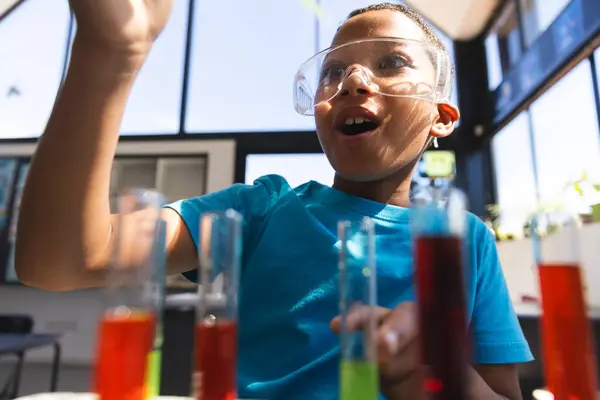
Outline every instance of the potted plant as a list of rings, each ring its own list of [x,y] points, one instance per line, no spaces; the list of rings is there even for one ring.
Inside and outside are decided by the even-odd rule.
[[[578,195],[585,206],[589,207],[589,211],[585,212],[581,211],[579,213],[581,218],[584,223],[596,222],[600,222],[600,184],[595,183],[590,181],[587,171],[584,171],[579,179],[570,184],[572,188]]]

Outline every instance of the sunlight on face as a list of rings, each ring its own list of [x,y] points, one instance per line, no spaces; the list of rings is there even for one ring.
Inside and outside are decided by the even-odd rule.
[[[369,181],[381,179],[415,162],[418,158],[427,140],[437,108],[431,101],[405,97],[393,97],[381,94],[382,90],[370,90],[369,83],[359,79],[351,79],[346,76],[347,91],[343,90],[333,98],[315,107],[315,118],[319,139],[327,156],[338,174],[349,180],[360,181]],[[332,59],[342,66],[357,64],[362,66],[371,77],[371,82],[386,82],[385,90],[395,90],[401,94],[412,95],[433,91],[436,85],[436,66],[421,28],[407,16],[395,10],[381,10],[367,12],[352,18],[343,25],[335,37],[332,46],[338,46],[360,39],[378,37],[395,37],[422,43],[406,46],[397,43],[383,53],[400,55],[402,73],[391,77],[383,74],[380,61],[372,54],[378,47],[371,47],[369,51],[350,51],[352,45],[332,53]],[[339,130],[339,118],[350,108],[368,109],[382,122],[375,131],[363,140],[351,140]],[[385,63],[399,61],[386,58]],[[331,73],[336,80],[341,77]]]

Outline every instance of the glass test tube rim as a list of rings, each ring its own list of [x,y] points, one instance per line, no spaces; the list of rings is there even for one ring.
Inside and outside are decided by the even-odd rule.
[[[353,234],[360,233],[366,236],[367,242],[362,244],[366,247],[366,253],[364,256],[366,262],[361,275],[366,279],[366,287],[368,291],[367,295],[363,297],[362,305],[370,307],[377,307],[377,301],[375,243],[375,226],[374,222],[371,218],[365,217],[358,220],[344,220],[338,221],[338,238],[340,241],[339,262],[340,284],[340,301],[341,331],[340,336],[341,346],[340,353],[342,359],[354,360],[354,358],[348,358],[346,352],[350,350],[348,342],[348,334],[345,329],[346,314],[351,310],[353,305],[346,302],[352,302],[352,299],[347,298],[348,290],[348,265],[347,261],[348,247],[345,243],[352,238],[347,236],[348,230]],[[375,334],[377,326],[377,318],[373,313],[373,317],[367,322],[370,335],[366,335],[364,340],[370,340],[370,342],[365,350],[368,353],[363,357],[368,361],[376,361],[376,351]]]
[[[241,268],[242,236],[242,229],[243,217],[239,212],[233,209],[204,212],[200,217],[198,256],[198,282],[197,293],[198,297],[197,310],[198,320],[207,323],[215,323],[219,321],[228,321],[237,322],[239,279]],[[209,278],[214,268],[213,236],[215,225],[227,220],[226,225],[228,233],[227,246],[231,252],[228,269],[231,275],[228,288],[215,293],[212,292],[214,281]],[[233,310],[226,317],[222,316],[217,317],[209,312],[209,308],[214,306],[229,307]],[[218,275],[225,279],[225,272]]]
[[[150,292],[153,288],[151,284],[153,279],[154,269],[160,264],[156,247],[158,240],[157,234],[166,235],[166,221],[162,219],[161,212],[166,200],[163,194],[154,189],[128,187],[120,191],[117,200],[117,224],[111,224],[111,230],[110,235],[114,244],[105,279],[105,293],[110,297],[105,300],[104,315],[108,317],[126,318],[128,314],[133,315],[141,313],[155,315],[154,299]],[[144,215],[142,221],[151,223],[148,233],[152,232],[152,243],[147,256],[127,269],[119,267],[119,257],[123,248],[127,248],[127,244],[123,243],[122,236],[123,222],[128,215],[145,210],[153,210],[149,215]],[[133,291],[137,286],[145,288],[139,290],[144,300],[139,300],[140,305],[124,304],[116,304],[109,306],[113,299],[127,291]],[[135,221],[134,226],[139,227],[139,221]],[[132,235],[134,241],[137,240],[137,235]],[[166,243],[166,238],[159,243]],[[135,278],[131,275],[140,275]],[[130,278],[134,283],[128,282]]]
[[[542,264],[547,267],[555,265],[571,265],[574,267],[581,267],[581,251],[580,247],[581,239],[581,227],[582,223],[580,217],[573,213],[563,210],[545,210],[534,213],[529,221],[531,238],[533,246],[535,263],[539,268]],[[552,226],[559,229],[551,230]]]
[[[421,196],[419,200],[412,203],[410,217],[410,230],[415,239],[418,237],[441,236],[464,238],[467,233],[468,229],[467,209],[468,211],[468,199],[464,191],[455,187],[450,186],[446,187],[428,187],[422,188],[422,192],[428,192],[428,197]],[[428,232],[429,226],[424,226],[419,224],[418,217],[432,218],[435,210],[439,211],[447,216],[448,226],[445,231]]]

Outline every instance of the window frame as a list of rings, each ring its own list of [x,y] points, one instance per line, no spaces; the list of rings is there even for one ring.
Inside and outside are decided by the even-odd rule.
[[[551,86],[544,87],[544,89],[531,98],[522,106],[516,109],[500,124],[496,126],[491,135],[487,137],[488,143],[511,122],[522,113],[526,112],[529,123],[529,132],[532,154],[533,169],[536,182],[536,190],[538,197],[538,201],[540,201],[539,182],[537,167],[537,155],[534,131],[532,117],[530,110],[531,104],[541,97],[553,86],[557,83],[577,66],[585,60],[590,61],[590,70],[595,100],[595,106],[598,124],[598,131],[600,134],[600,45],[597,48],[591,51],[589,55],[583,57],[575,63],[570,64],[570,68],[562,72],[557,80],[553,82]],[[493,204],[497,204],[498,200],[498,190],[496,177],[495,164],[492,159],[491,167],[492,193]],[[490,155],[493,159],[493,153],[490,148]]]
[[[516,60],[512,60],[513,65],[518,63],[526,52],[527,48],[524,36],[524,30],[522,24],[522,13],[521,0],[509,0],[500,4],[491,18],[486,29],[484,31],[482,36],[483,40],[484,51],[486,54],[486,60],[488,59],[487,54],[487,49],[485,45],[486,40],[490,35],[494,34],[497,36],[501,26],[509,18],[509,14],[514,11],[517,23],[517,29],[520,41],[519,50],[519,56]],[[487,80],[489,92],[494,92],[505,80],[507,74],[511,70],[505,71],[503,68],[503,62],[511,63],[511,60],[503,60],[501,50],[499,46],[495,46],[498,50],[498,58],[500,61],[500,70],[502,77],[497,85],[493,89],[489,87],[489,66],[486,66],[486,70],[488,74]],[[510,10],[512,6],[515,10]]]
[[[74,22],[74,15],[71,10],[68,20],[67,26],[63,27],[66,31],[64,49],[63,55],[64,54],[63,60],[57,87],[56,94],[59,92],[65,78],[70,58],[70,43],[72,35],[72,29]],[[42,134],[44,132],[39,132],[39,134],[35,134],[32,136],[15,136],[3,138],[0,137],[0,143],[21,142],[37,142]],[[26,0],[17,0],[4,14],[0,15],[0,24],[12,14],[18,11],[19,7],[25,5]],[[50,118],[51,108],[47,118]]]

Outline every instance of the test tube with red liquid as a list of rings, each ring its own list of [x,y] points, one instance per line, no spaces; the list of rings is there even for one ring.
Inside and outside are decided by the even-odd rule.
[[[458,400],[467,399],[467,373],[469,364],[468,349],[467,319],[465,301],[465,285],[463,279],[463,267],[464,263],[463,250],[465,231],[467,227],[466,202],[465,196],[458,189],[429,187],[415,200],[411,215],[411,225],[414,244],[414,256],[421,354],[421,363],[424,367],[423,390],[430,400]]]
[[[94,390],[101,400],[145,400],[148,389],[146,383],[147,378],[148,360],[154,345],[157,316],[158,293],[156,289],[157,269],[164,268],[165,234],[164,223],[160,216],[161,207],[164,202],[163,198],[159,193],[146,190],[127,190],[119,197],[118,218],[113,225],[112,238],[112,258],[106,278],[106,307],[100,318],[97,342],[96,367],[94,373]]]
[[[547,387],[556,400],[596,400],[596,374],[595,347],[593,341],[592,327],[587,315],[588,310],[585,298],[579,252],[580,251],[578,220],[573,216],[563,212],[537,213],[532,220],[531,226],[535,257],[537,262],[542,305],[542,314],[541,318],[544,370]]]
[[[195,337],[195,357],[193,379],[194,398],[198,400],[233,400],[237,398],[237,374],[238,292],[242,245],[241,227],[242,219],[240,214],[233,210],[221,212],[207,213],[201,217],[199,233],[199,298]]]

